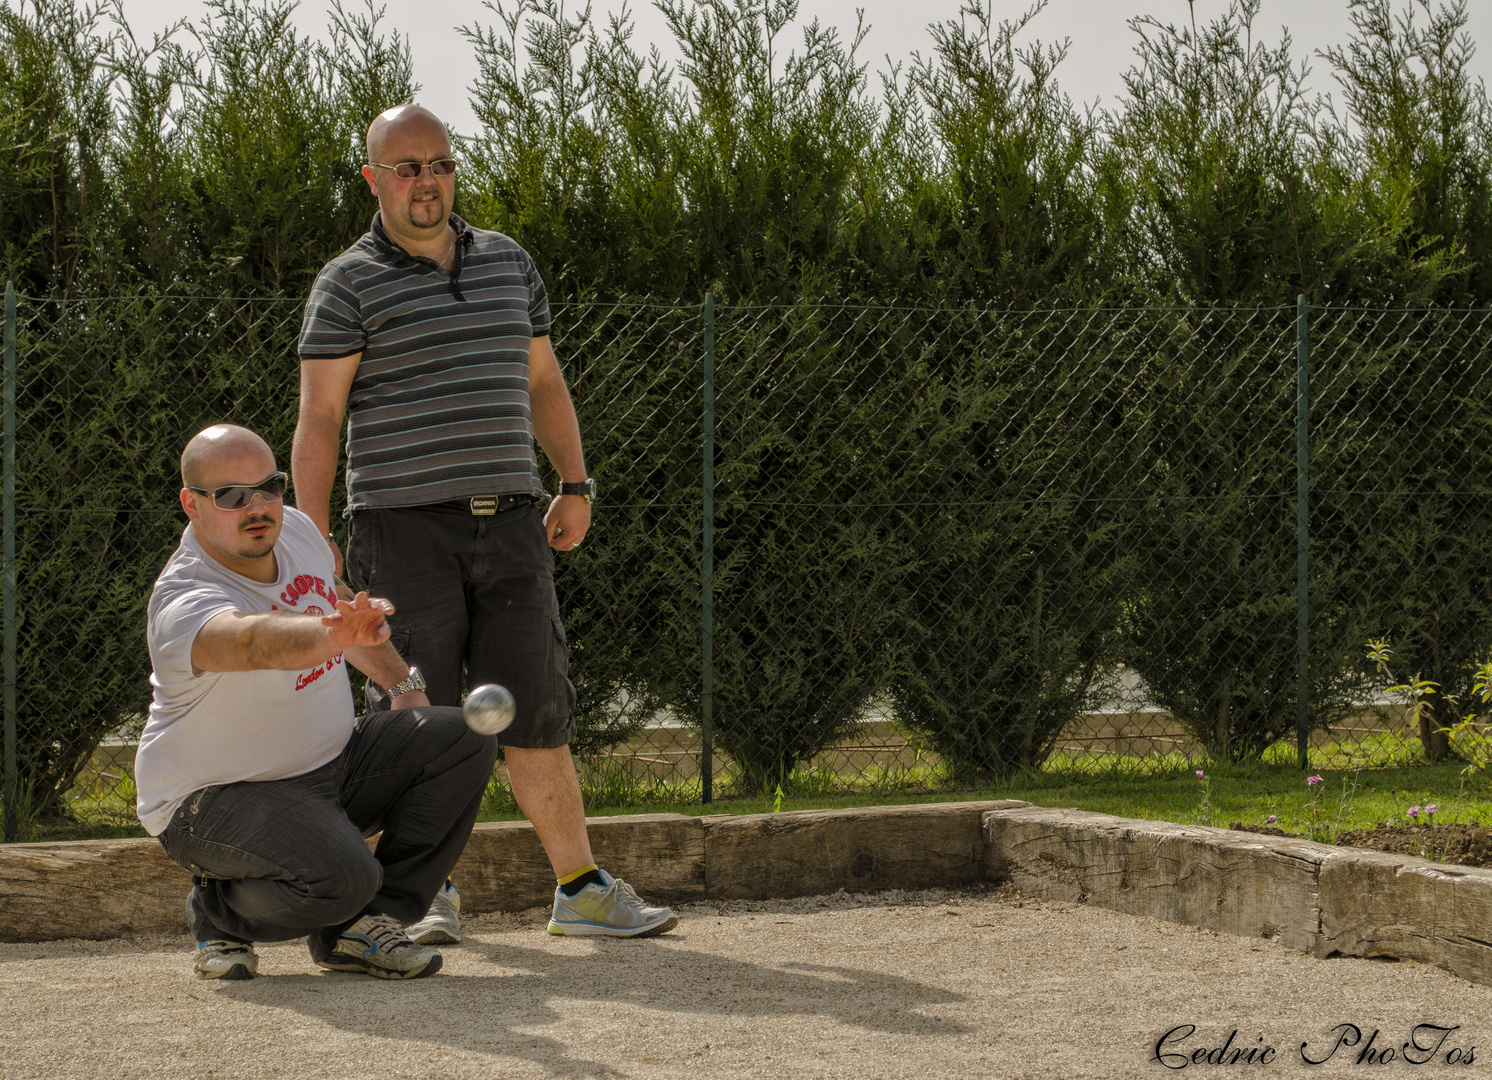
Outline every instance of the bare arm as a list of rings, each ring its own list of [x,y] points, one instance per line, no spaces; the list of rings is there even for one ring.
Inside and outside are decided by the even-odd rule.
[[[532,338],[529,356],[529,389],[532,424],[536,439],[564,482],[581,482],[587,477],[577,417],[549,337]]]
[[[585,480],[587,475],[577,417],[549,337],[533,337],[529,355],[529,390],[532,425],[536,439],[563,481],[573,483]],[[581,496],[560,495],[552,502],[544,520],[551,547],[568,550],[579,545],[591,525],[590,504]]]
[[[334,481],[348,394],[361,358],[360,352],[337,360],[302,360],[299,415],[292,446],[291,468],[297,508],[309,516],[324,536],[330,533],[330,498]],[[336,573],[342,571],[342,554],[333,543]]]
[[[216,672],[259,670],[299,670],[315,666],[348,649],[369,649],[386,643],[391,631],[385,617],[393,609],[386,601],[369,598],[366,593],[359,593],[350,601],[338,600],[335,613],[319,618],[298,613],[226,611],[211,618],[197,634],[191,648],[191,663],[197,671]]]

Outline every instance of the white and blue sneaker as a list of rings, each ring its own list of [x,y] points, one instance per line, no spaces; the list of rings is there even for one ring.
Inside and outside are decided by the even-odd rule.
[[[257,972],[258,957],[249,943],[227,940],[198,941],[194,966],[198,977],[207,979],[246,980],[253,978]]]
[[[365,973],[381,979],[411,979],[429,976],[440,970],[443,960],[438,950],[412,942],[398,921],[386,914],[369,914],[362,916],[330,940],[321,934],[312,934],[309,940],[313,960],[320,966],[330,970]]]
[[[604,885],[587,884],[573,897],[567,897],[560,889],[556,888],[551,920],[547,932],[558,935],[596,935],[626,937],[644,937],[665,933],[678,925],[678,919],[669,908],[646,905],[629,885],[599,869]]]
[[[457,944],[461,941],[460,904],[460,895],[448,879],[433,901],[427,914],[424,918],[407,928],[406,932],[413,942],[424,945]]]

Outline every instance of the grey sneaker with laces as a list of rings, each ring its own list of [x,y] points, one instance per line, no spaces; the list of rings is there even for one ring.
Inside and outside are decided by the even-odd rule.
[[[557,887],[548,932],[559,935],[597,935],[627,937],[643,937],[665,933],[677,925],[678,919],[669,908],[646,905],[631,886],[600,870],[604,885],[588,884],[573,897],[568,897]]]
[[[412,979],[432,975],[440,969],[443,961],[439,950],[412,942],[398,921],[386,914],[364,914],[333,938],[323,932],[312,934],[308,940],[313,960],[320,966],[329,970],[365,973],[381,979]]]
[[[258,957],[249,943],[226,940],[207,940],[198,942],[194,967],[198,977],[209,979],[244,980],[253,978],[257,972]]]
[[[431,945],[444,944],[459,944],[461,937],[459,912],[460,906],[460,895],[448,879],[434,899],[426,916],[418,922],[407,928],[407,933],[411,940],[419,944]]]

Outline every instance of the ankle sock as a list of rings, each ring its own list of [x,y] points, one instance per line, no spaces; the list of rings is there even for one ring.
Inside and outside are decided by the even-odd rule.
[[[604,886],[604,881],[596,864],[590,864],[577,870],[558,881],[558,887],[565,897],[575,897],[587,884],[595,884],[599,886]]]

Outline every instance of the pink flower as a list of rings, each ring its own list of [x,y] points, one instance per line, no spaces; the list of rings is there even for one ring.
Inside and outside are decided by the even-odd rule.
[[[1194,773],[1199,779],[1204,777],[1205,774],[1203,769],[1199,769]]]
[[[1324,782],[1324,778],[1318,774],[1314,776],[1308,777],[1306,781],[1308,785],[1312,787],[1318,783]]]
[[[1420,813],[1420,806],[1413,806],[1408,809],[1407,815],[1412,818],[1417,819]]]
[[[1271,814],[1267,819],[1266,824],[1273,824],[1277,822],[1277,816]]]
[[[1438,804],[1429,804],[1423,808],[1427,815],[1432,816],[1438,811]]]

